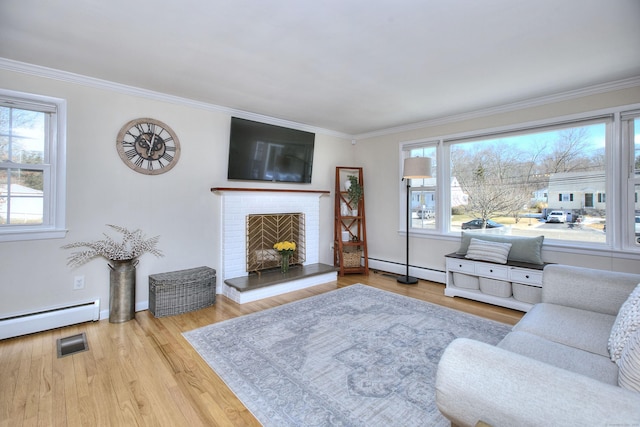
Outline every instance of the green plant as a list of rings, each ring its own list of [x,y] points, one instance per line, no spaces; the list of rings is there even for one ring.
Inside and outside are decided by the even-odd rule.
[[[363,196],[363,189],[359,182],[357,177],[353,175],[349,175],[348,178],[351,184],[347,191],[349,199],[349,203],[353,209],[356,209],[359,202]]]

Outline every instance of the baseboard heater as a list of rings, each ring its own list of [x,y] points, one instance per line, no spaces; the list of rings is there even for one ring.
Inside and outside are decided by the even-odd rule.
[[[0,339],[4,339],[33,333],[84,322],[99,320],[100,310],[99,298],[97,300],[60,307],[51,308],[37,312],[17,315],[0,319]]]

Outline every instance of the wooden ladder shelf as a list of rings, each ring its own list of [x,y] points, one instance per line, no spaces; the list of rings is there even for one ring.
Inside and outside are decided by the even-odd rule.
[[[364,191],[363,168],[359,167],[336,167],[335,186],[335,213],[334,236],[334,265],[339,268],[339,276],[352,273],[369,274],[366,229],[365,206],[364,192],[362,198],[358,201],[351,200],[347,190],[350,176],[356,177],[358,183]]]

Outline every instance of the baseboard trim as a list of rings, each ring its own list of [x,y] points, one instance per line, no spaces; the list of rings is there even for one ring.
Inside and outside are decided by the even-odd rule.
[[[446,273],[443,271],[436,270],[423,267],[409,265],[409,275],[421,279],[446,284]],[[406,264],[401,264],[394,262],[370,258],[369,259],[369,268],[383,271],[393,273],[398,275],[402,275],[406,274]]]

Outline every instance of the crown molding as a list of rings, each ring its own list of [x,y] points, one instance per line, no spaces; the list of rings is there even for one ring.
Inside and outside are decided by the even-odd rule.
[[[178,104],[194,108],[218,112],[246,119],[347,139],[353,142],[359,140],[420,129],[520,110],[598,94],[640,86],[640,76],[633,77],[612,82],[595,85],[584,88],[507,104],[474,111],[426,120],[410,124],[353,135],[254,113],[158,92],[64,71],[22,62],[0,57],[0,69],[52,79],[154,100]]]
[[[74,73],[41,66],[22,62],[0,57],[0,69],[56,80],[69,83],[82,85],[94,88],[107,90],[127,95],[145,98],[163,102],[173,103],[199,109],[217,112],[250,120],[317,133],[343,138],[351,140],[351,135],[331,130],[263,115],[181,97],[136,87]]]
[[[516,102],[474,111],[427,120],[391,128],[382,129],[377,131],[355,135],[352,137],[359,140],[368,138],[415,130],[467,120],[485,117],[498,114],[511,112],[523,109],[546,105],[578,98],[640,86],[640,76],[629,78],[607,83],[595,85],[584,88],[536,98]]]

